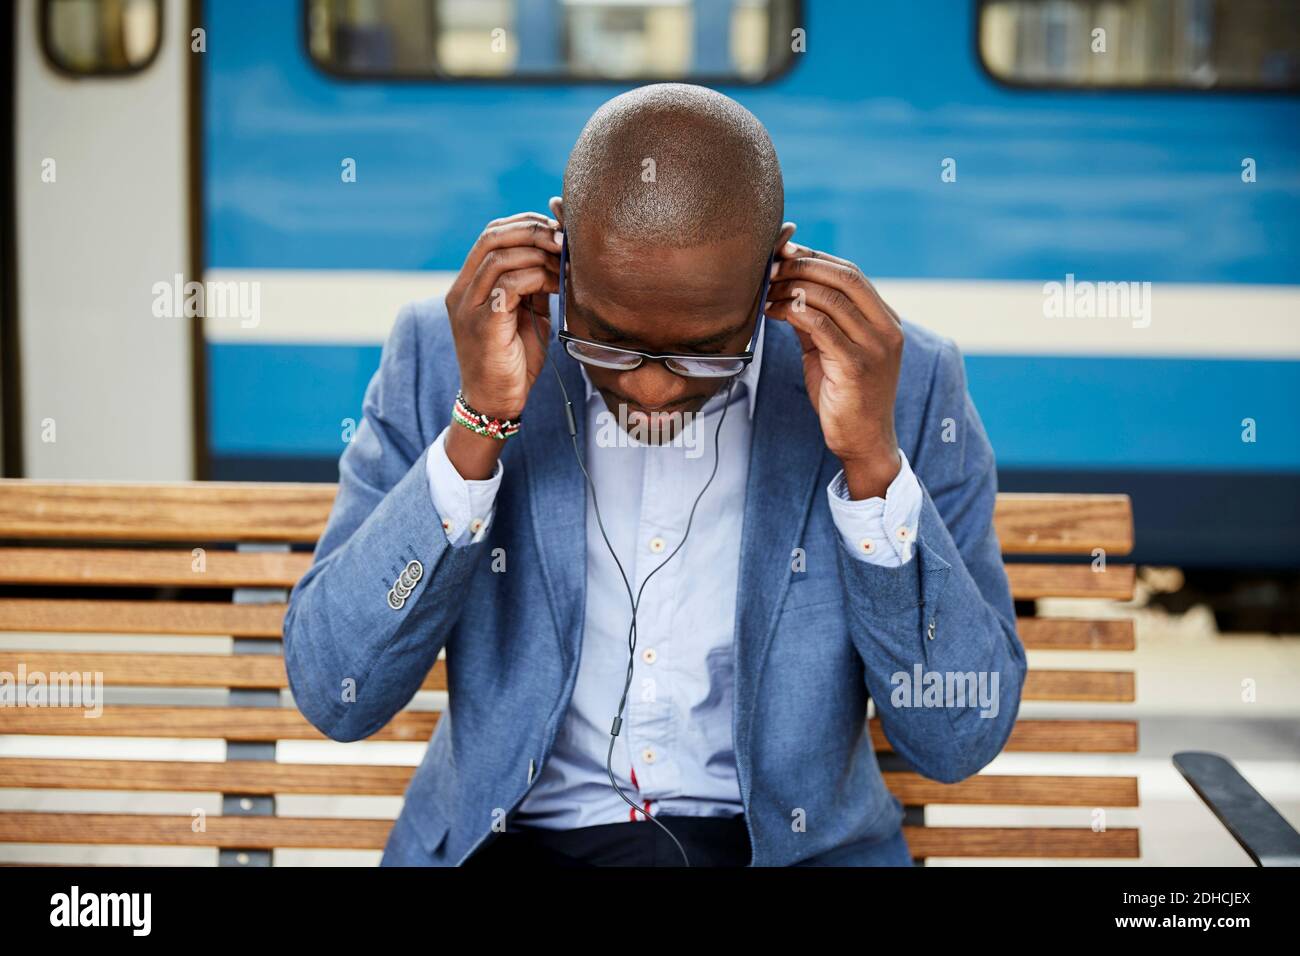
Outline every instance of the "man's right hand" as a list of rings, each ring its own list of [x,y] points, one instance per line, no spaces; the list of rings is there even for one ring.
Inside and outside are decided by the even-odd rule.
[[[521,414],[529,392],[543,368],[550,336],[549,293],[558,292],[560,244],[557,239],[558,221],[530,211],[494,221],[485,228],[470,251],[446,298],[465,399],[474,409],[495,418],[516,418]],[[464,479],[485,479],[493,475],[503,442],[454,426],[448,434],[446,450],[450,460]],[[537,318],[544,342],[538,342],[528,304]]]

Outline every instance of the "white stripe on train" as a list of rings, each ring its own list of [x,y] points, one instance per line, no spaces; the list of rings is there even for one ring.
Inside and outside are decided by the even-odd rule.
[[[1044,282],[889,279],[876,279],[876,287],[901,316],[954,339],[965,352],[976,354],[1226,357],[1300,359],[1300,286],[1153,283],[1143,312],[1132,303],[1118,315],[1102,306],[1085,315],[1084,286],[1075,282],[1065,310],[1050,308]],[[235,318],[208,318],[204,324],[211,342],[382,344],[400,307],[409,302],[445,293],[455,276],[452,272],[217,269],[205,274],[206,283],[258,283],[259,316],[255,325]],[[1098,303],[1107,299],[1104,289],[1097,297]]]

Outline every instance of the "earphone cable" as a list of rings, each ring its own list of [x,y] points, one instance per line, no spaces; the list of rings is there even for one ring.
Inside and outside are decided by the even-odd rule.
[[[730,405],[735,379],[728,380],[726,398],[715,432],[715,451],[713,467],[709,477],[693,503],[682,539],[674,550],[647,575],[634,597],[628,576],[611,543],[603,522],[595,487],[578,446],[576,421],[571,400],[557,368],[552,363],[551,368],[564,400],[567,425],[574,455],[592,497],[593,508],[602,538],[619,571],[630,603],[632,614],[628,635],[629,658],[625,682],[617,712],[612,723],[606,765],[607,774],[614,790],[631,809],[657,825],[672,841],[682,856],[685,866],[690,867],[689,857],[675,835],[658,819],[630,799],[619,785],[612,769],[613,750],[622,725],[622,715],[626,705],[634,672],[635,651],[637,636],[637,614],[641,598],[650,579],[673,559],[684,546],[691,529],[698,504],[716,476],[720,462],[720,433]],[[528,306],[535,334],[544,354],[548,348],[530,298]]]

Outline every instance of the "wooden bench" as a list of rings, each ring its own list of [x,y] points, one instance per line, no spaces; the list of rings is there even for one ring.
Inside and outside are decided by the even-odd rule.
[[[0,674],[100,673],[110,699],[96,719],[77,708],[0,706],[0,735],[87,736],[108,755],[127,737],[224,741],[224,760],[73,759],[13,755],[17,738],[0,736],[0,788],[220,794],[222,811],[198,826],[189,814],[0,811],[0,843],[210,847],[222,864],[267,865],[278,848],[381,850],[392,820],[277,816],[277,797],[308,794],[401,796],[414,767],[276,762],[277,742],[324,739],[296,710],[281,703],[287,681],[279,646],[287,590],[306,571],[335,494],[334,485],[214,483],[140,484],[68,483],[0,480],[0,631],[24,633],[21,649],[0,650]],[[1096,810],[1138,806],[1135,776],[981,774],[952,786],[929,781],[903,767],[874,719],[871,728],[889,785],[907,807],[906,835],[916,857],[1135,858],[1140,853],[1136,828],[1093,826]],[[1134,593],[1134,567],[1108,562],[1097,571],[1094,549],[1111,558],[1130,552],[1133,535],[1128,497],[1004,494],[997,499],[996,524],[1005,554],[1023,558],[1007,565],[1024,644],[1031,651],[1132,651],[1134,623],[1127,619],[1064,619],[1033,616],[1036,599],[1052,596],[1124,601]],[[1022,715],[1006,751],[1060,754],[1133,754],[1138,746],[1135,720],[1039,719]],[[1135,691],[1133,672],[1031,666],[1024,689],[1025,702],[1132,702]],[[230,636],[230,654],[55,650],[48,634]],[[935,826],[925,808],[945,805],[1071,808],[1072,826]],[[224,688],[223,706],[116,703],[110,698],[120,689]],[[434,732],[438,712],[406,708],[371,740],[424,742]],[[443,661],[429,673],[424,689],[446,690]],[[1074,563],[1043,563],[1046,554],[1075,556]],[[365,742],[337,746],[350,755]],[[21,751],[34,753],[39,742],[27,740]]]

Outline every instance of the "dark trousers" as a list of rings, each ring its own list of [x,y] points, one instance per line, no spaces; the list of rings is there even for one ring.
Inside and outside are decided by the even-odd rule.
[[[464,866],[529,867],[644,866],[684,866],[681,854],[668,836],[651,821],[639,820],[566,830],[552,830],[511,825],[484,846],[465,862]],[[692,867],[747,867],[751,859],[751,849],[744,816],[731,817],[701,817],[665,816],[656,818],[680,841]]]

